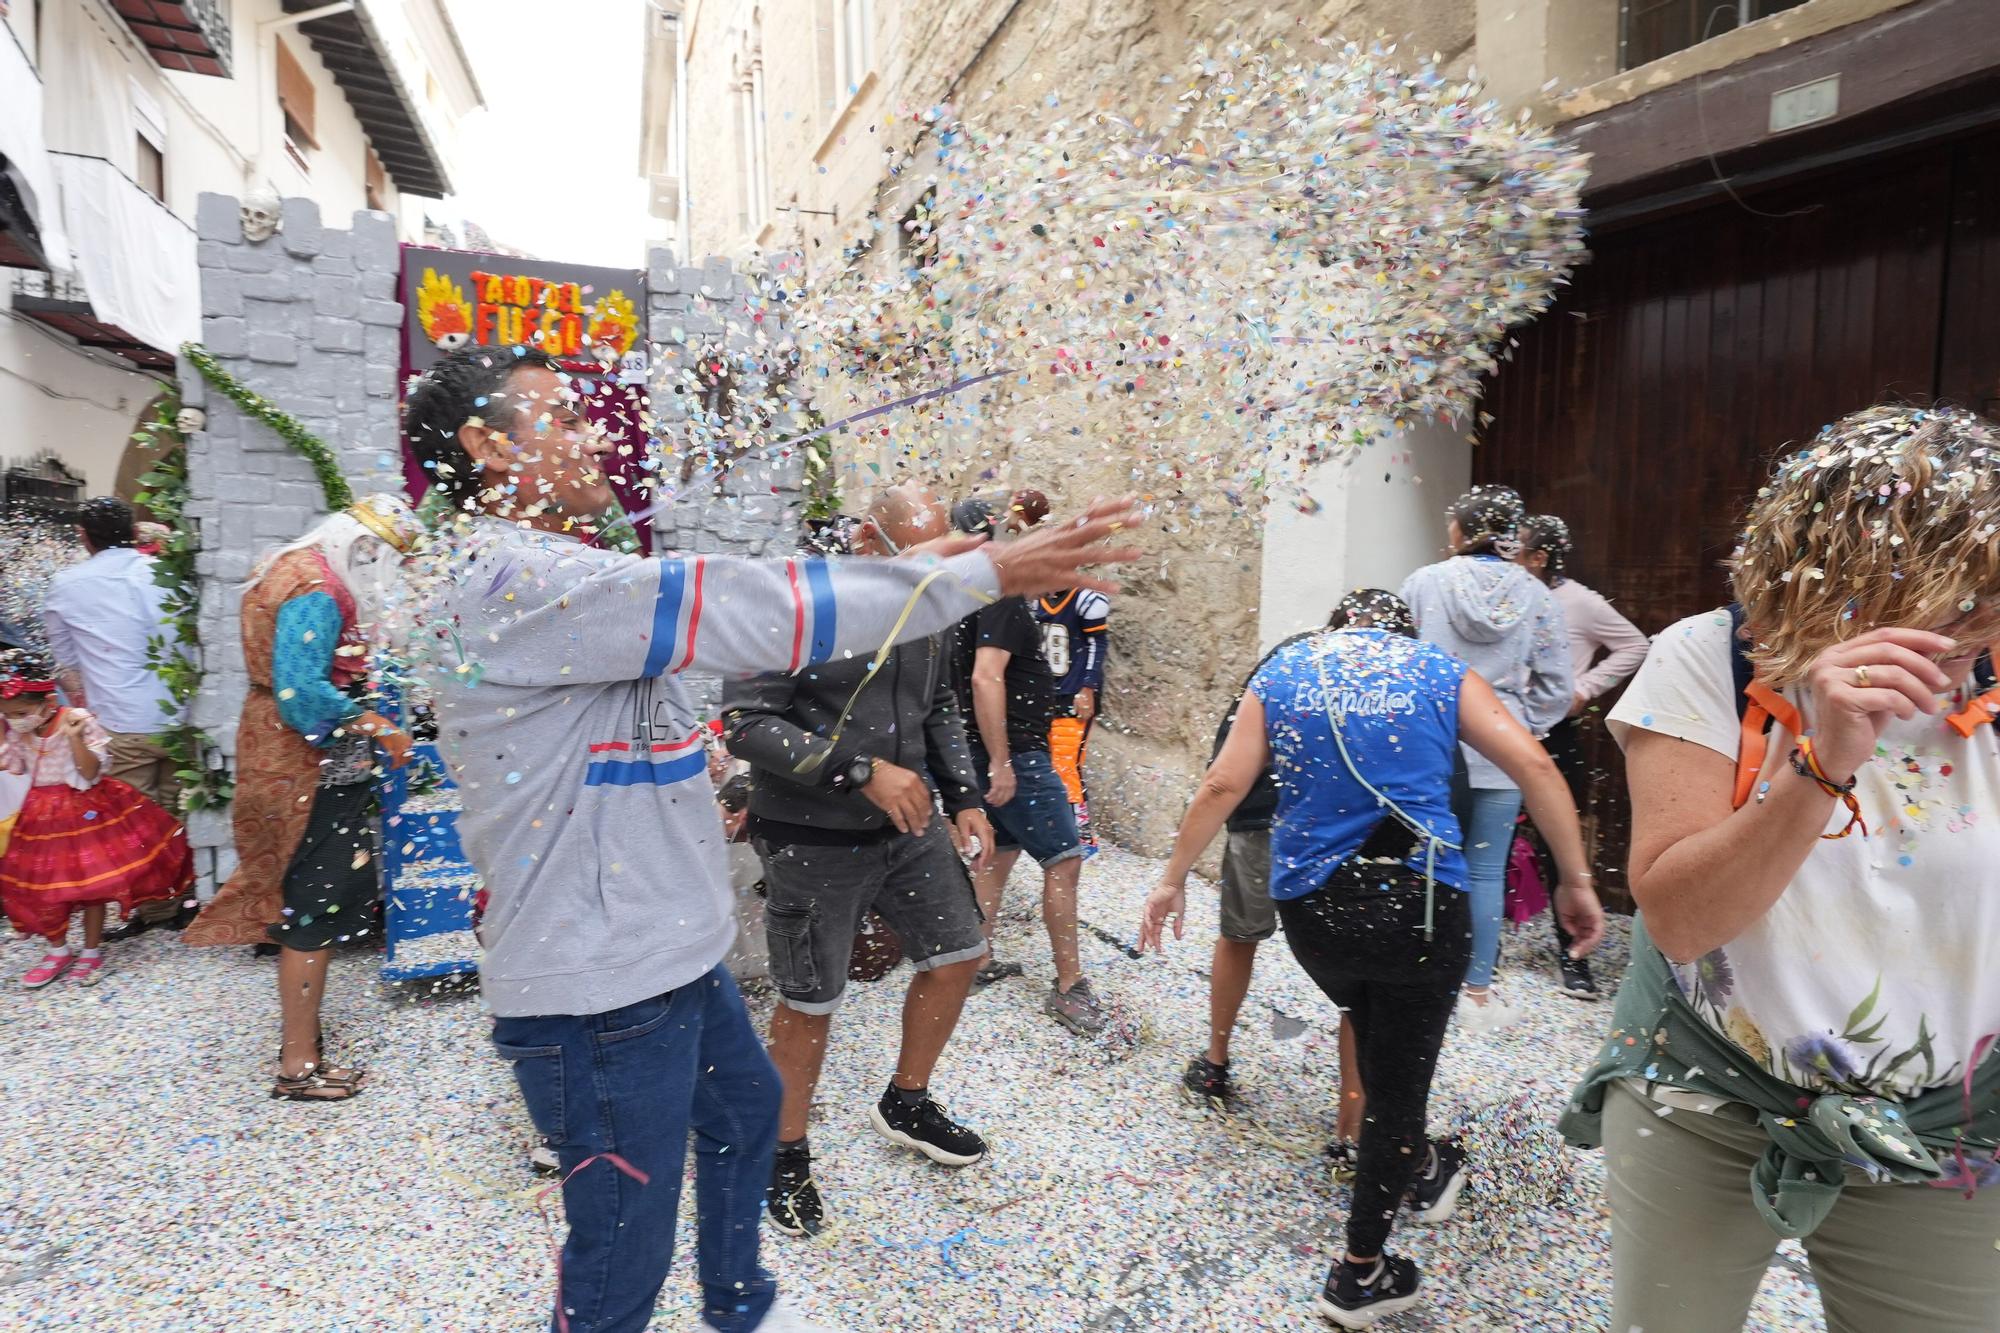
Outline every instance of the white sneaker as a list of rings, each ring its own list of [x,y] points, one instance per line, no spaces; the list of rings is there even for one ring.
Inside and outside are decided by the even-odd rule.
[[[1523,1015],[1521,1010],[1507,1002],[1498,989],[1488,989],[1486,1003],[1481,1004],[1474,1000],[1469,992],[1462,991],[1457,1004],[1456,1019],[1461,1029],[1472,1035],[1492,1035],[1518,1022]]]
[[[757,1333],[842,1333],[835,1326],[813,1322],[807,1318],[785,1298],[779,1297],[760,1323],[756,1325]]]

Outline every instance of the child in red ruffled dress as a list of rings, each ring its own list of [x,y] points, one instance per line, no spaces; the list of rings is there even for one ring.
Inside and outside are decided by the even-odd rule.
[[[194,865],[183,828],[165,810],[122,781],[101,776],[110,737],[88,712],[60,705],[49,662],[21,649],[0,654],[0,770],[31,780],[0,861],[0,906],[17,931],[49,939],[50,952],[21,979],[26,988],[42,988],[65,974],[85,986],[102,979],[105,965],[101,942],[106,906],[115,902],[128,915],[136,903],[190,892]],[[83,920],[83,951],[77,956],[68,945],[69,918],[80,909]]]

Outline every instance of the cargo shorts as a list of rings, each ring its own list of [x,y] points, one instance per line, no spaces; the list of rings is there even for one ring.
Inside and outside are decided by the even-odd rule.
[[[1220,913],[1219,932],[1223,938],[1241,942],[1258,942],[1268,939],[1276,932],[1277,912],[1269,891],[1271,858],[1269,829],[1228,832],[1220,874]]]
[[[952,845],[944,819],[934,816],[922,833],[855,845],[755,842],[765,866],[765,922],[771,981],[786,1007],[808,1014],[827,1014],[837,1009],[843,997],[856,936],[872,908],[895,931],[915,969],[922,971],[982,957],[988,948],[971,879]]]

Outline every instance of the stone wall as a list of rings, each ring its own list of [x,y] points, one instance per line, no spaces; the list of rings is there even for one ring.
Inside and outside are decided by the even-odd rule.
[[[814,270],[833,264],[846,246],[865,239],[885,266],[900,243],[892,225],[926,184],[927,163],[890,177],[883,150],[906,147],[923,126],[908,110],[951,103],[995,130],[1032,133],[1051,120],[1107,109],[1154,124],[1186,87],[1186,60],[1196,47],[1283,37],[1303,51],[1319,35],[1400,42],[1414,62],[1435,53],[1446,68],[1461,72],[1473,59],[1478,13],[1501,0],[1285,0],[1269,5],[1218,6],[1208,0],[875,0],[874,70],[852,93],[829,85],[830,48],[816,29],[776,21],[785,7],[745,0],[720,24],[703,15],[688,60],[690,141],[704,146],[688,166],[692,232],[699,245],[735,253],[750,246],[798,254]],[[1126,592],[1114,598],[1105,713],[1091,740],[1092,812],[1106,835],[1137,850],[1163,851],[1205,761],[1218,716],[1257,657],[1264,576],[1262,510],[1233,511],[1211,490],[1183,498],[1203,516],[1147,535],[1148,558],[1125,577]],[[968,419],[954,456],[920,461],[928,481],[956,495],[1036,485],[1063,508],[1135,485],[1117,445],[1150,425],[1117,404],[1089,407],[1054,396],[989,412],[954,404]],[[751,63],[762,70],[771,220],[745,233],[743,147],[730,88]],[[844,435],[835,438],[836,469],[850,513],[867,502],[869,487],[911,465],[890,440]],[[1145,478],[1155,499],[1169,494],[1165,479]],[[831,393],[820,410],[835,417],[843,406]],[[1190,457],[1208,452],[1197,435],[1186,442]]]
[[[651,400],[655,434],[682,446],[662,463],[662,476],[677,486],[689,436],[687,423],[696,380],[692,362],[703,351],[734,354],[737,367],[736,401],[742,406],[767,397],[772,387],[761,370],[770,343],[759,344],[748,331],[754,326],[745,299],[752,282],[721,259],[710,258],[700,267],[679,267],[671,250],[659,248],[650,253],[646,334],[653,353]],[[803,500],[803,458],[793,450],[776,456],[739,458],[719,475],[698,471],[672,505],[653,518],[653,543],[659,553],[784,555],[796,549]],[[711,679],[688,680],[703,707],[715,706],[720,686]],[[780,412],[779,434],[796,424],[789,413]]]
[[[343,472],[358,493],[401,488],[397,393],[403,308],[396,298],[400,256],[393,216],[373,211],[356,212],[349,230],[323,224],[315,202],[286,199],[281,232],[254,244],[244,236],[238,199],[203,193],[196,208],[204,346],[232,376],[277,405],[336,449]],[[309,464],[272,431],[217,392],[183,359],[178,374],[184,402],[207,412],[206,427],[189,438],[190,517],[200,522],[203,548],[196,562],[202,585],[200,632],[204,679],[192,720],[211,734],[233,763],[238,718],[247,686],[238,621],[242,585],[258,552],[301,534],[326,512],[320,486]],[[233,869],[227,811],[197,814],[188,824],[203,882],[210,887]]]

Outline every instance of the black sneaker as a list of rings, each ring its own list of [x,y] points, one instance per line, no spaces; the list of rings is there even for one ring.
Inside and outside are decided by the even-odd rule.
[[[1558,963],[1562,994],[1578,1001],[1595,1002],[1601,1000],[1602,995],[1595,982],[1587,959],[1571,959],[1566,952],[1558,952]]]
[[[823,1202],[811,1174],[811,1157],[807,1147],[793,1149],[780,1148],[775,1155],[771,1182],[767,1192],[767,1210],[774,1225],[784,1233],[794,1236],[817,1236],[826,1226]]]
[[[1181,1082],[1183,1096],[1189,1103],[1227,1114],[1231,1113],[1236,1109],[1237,1093],[1227,1065],[1217,1065],[1199,1055],[1189,1060]]]
[[[986,1152],[986,1142],[976,1133],[952,1120],[939,1103],[927,1095],[915,1105],[907,1105],[892,1086],[870,1111],[870,1121],[878,1132],[891,1142],[920,1152],[938,1164],[954,1167],[968,1166],[980,1160]]]
[[[1449,1220],[1455,1211],[1457,1201],[1465,1183],[1466,1153],[1454,1140],[1432,1141],[1424,1165],[1411,1185],[1408,1196],[1413,1220],[1426,1223],[1439,1223]]]
[[[1349,1264],[1344,1258],[1335,1262],[1314,1305],[1316,1312],[1342,1328],[1365,1329],[1385,1316],[1410,1309],[1419,1302],[1419,1270],[1414,1261],[1386,1254],[1366,1268]]]

